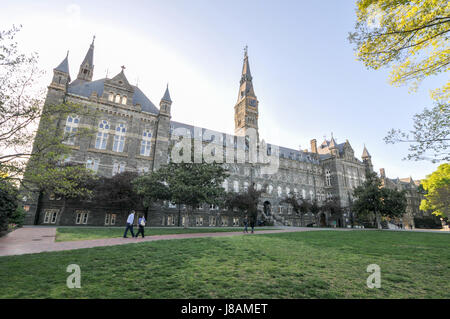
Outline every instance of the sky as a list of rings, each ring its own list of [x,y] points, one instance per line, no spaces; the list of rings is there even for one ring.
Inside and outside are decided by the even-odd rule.
[[[408,161],[402,160],[409,152],[406,144],[386,144],[383,139],[391,128],[412,129],[413,115],[432,105],[428,91],[443,86],[445,75],[426,79],[415,93],[410,91],[408,86],[394,87],[388,83],[389,69],[369,70],[356,60],[354,47],[347,39],[348,33],[354,30],[355,16],[355,1],[324,0],[320,1],[207,0],[87,1],[5,1],[0,12],[0,30],[8,29],[14,24],[23,26],[17,37],[20,48],[27,53],[33,51],[39,54],[39,67],[46,72],[39,84],[44,88],[50,83],[53,69],[61,62],[69,49],[69,67],[72,79],[76,78],[79,66],[95,34],[94,79],[114,76],[125,66],[125,73],[130,83],[138,86],[157,106],[168,83],[172,101],[172,120],[232,134],[234,130],[234,106],[237,100],[243,57],[243,47],[247,45],[255,92],[259,101],[259,135],[267,142],[295,149],[310,149],[310,139],[317,139],[318,143],[333,135],[339,144],[348,139],[357,157],[361,156],[365,144],[370,154],[376,171],[383,166],[388,177],[412,177],[420,180],[436,169],[438,165],[423,161]]]

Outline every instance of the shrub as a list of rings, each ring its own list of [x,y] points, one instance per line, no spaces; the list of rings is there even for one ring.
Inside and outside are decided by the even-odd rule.
[[[17,189],[10,183],[2,179],[0,181],[0,233],[8,230],[9,219],[11,218],[16,210],[18,205],[17,196]]]

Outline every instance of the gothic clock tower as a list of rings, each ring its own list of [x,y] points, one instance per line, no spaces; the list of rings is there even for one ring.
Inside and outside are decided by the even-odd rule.
[[[249,128],[255,129],[257,137],[259,140],[258,129],[258,100],[254,92],[248,57],[247,51],[247,47],[244,48],[244,59],[239,92],[237,102],[235,106],[235,135],[241,136],[245,136]]]

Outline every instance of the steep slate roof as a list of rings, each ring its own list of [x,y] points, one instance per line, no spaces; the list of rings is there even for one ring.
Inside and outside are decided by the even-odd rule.
[[[95,35],[93,39],[93,40],[89,48],[83,61],[81,65],[85,65],[86,63],[90,66],[92,67],[93,65],[93,57],[94,45]]]
[[[68,56],[68,51],[67,54],[65,58],[54,70],[55,70],[69,74]]]
[[[365,146],[364,145],[364,149],[361,157],[364,158],[366,158],[371,157]]]
[[[104,89],[104,83],[108,79],[104,78],[95,81],[89,82],[79,82],[75,81],[70,84],[68,88],[68,93],[89,98],[94,90],[98,96],[102,96]],[[133,105],[140,104],[144,112],[155,114],[159,114],[159,111],[156,107],[137,86],[132,86],[134,90],[132,101]]]
[[[279,156],[283,158],[288,158],[294,160],[318,164],[320,162],[315,159],[309,153],[297,150],[279,146]],[[170,124],[171,128],[171,132],[178,128],[183,128],[190,132],[190,136],[194,138],[194,126],[187,124],[175,121],[171,121]],[[202,130],[202,134],[207,130],[214,133],[217,135],[221,136],[221,140],[225,143],[224,138],[228,138],[229,141],[234,142],[234,135],[228,134],[221,132],[210,130],[203,128],[199,128]],[[276,145],[267,143],[267,148],[272,147]]]
[[[172,102],[169,91],[168,86],[167,84],[166,90],[162,99],[163,100],[170,102]]]

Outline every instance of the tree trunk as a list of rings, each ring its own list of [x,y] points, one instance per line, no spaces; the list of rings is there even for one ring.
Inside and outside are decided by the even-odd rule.
[[[375,212],[376,218],[377,228],[380,229],[382,229],[381,224],[381,219],[379,214],[377,211]]]

